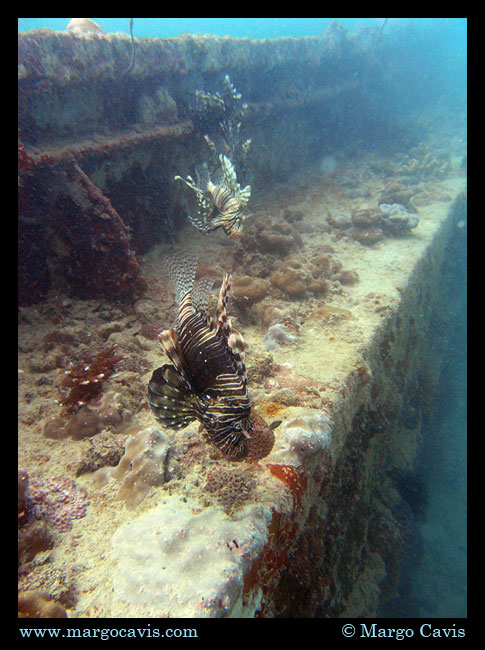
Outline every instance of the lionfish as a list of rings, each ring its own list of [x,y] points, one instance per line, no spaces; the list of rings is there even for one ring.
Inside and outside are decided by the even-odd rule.
[[[148,399],[155,416],[166,427],[179,430],[196,419],[203,425],[211,442],[227,455],[238,459],[246,456],[253,426],[244,360],[244,342],[239,332],[232,327],[226,312],[227,295],[230,287],[230,276],[224,275],[219,294],[215,317],[211,319],[208,313],[208,296],[213,283],[205,277],[194,284],[197,262],[195,258],[177,255],[166,261],[169,275],[175,288],[178,317],[174,328],[161,332],[158,338],[162,348],[172,363],[161,366],[154,371],[148,385]]]
[[[189,216],[191,223],[198,229],[206,233],[221,226],[228,237],[242,230],[242,221],[245,217],[242,212],[250,197],[251,189],[249,185],[241,189],[232,162],[222,153],[219,157],[220,168],[211,174],[208,164],[204,162],[196,169],[197,182],[189,175],[185,179],[180,176],[175,176],[175,180],[181,180],[197,194],[198,210],[196,216]]]

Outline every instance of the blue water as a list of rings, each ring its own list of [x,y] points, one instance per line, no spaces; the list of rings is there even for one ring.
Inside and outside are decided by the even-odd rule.
[[[365,26],[375,27],[382,24],[384,18],[134,18],[134,34],[138,37],[177,37],[185,33],[254,38],[267,38],[313,36],[324,33],[332,21],[336,20],[351,32]],[[464,47],[466,36],[466,19],[458,18],[429,18],[425,19],[399,18],[390,18],[385,29],[401,28],[406,25],[412,25],[413,27],[440,31],[442,37],[453,47]],[[65,30],[71,18],[19,18],[19,31],[23,32],[32,29],[46,27],[56,30]],[[93,18],[106,32],[129,32],[129,18]]]

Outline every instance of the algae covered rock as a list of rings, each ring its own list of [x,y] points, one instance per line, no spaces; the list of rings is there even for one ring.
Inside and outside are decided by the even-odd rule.
[[[396,236],[404,235],[419,225],[419,216],[415,213],[408,212],[404,206],[398,203],[389,204],[381,203],[379,209],[382,215],[380,220],[381,226],[384,231]]]
[[[166,463],[169,446],[169,441],[165,435],[152,426],[138,432],[130,438],[125,448],[125,452],[117,466],[113,468],[104,467],[98,470],[95,474],[96,483],[100,486],[105,484],[110,476],[121,482],[117,498],[124,501],[128,509],[135,509],[143,500],[152,486],[160,486],[166,482]]]
[[[326,414],[308,409],[303,409],[298,415],[282,424],[278,432],[277,445],[272,455],[272,461],[292,465],[306,464],[318,453],[330,447],[332,436],[332,424],[330,419]]]
[[[242,509],[232,519],[219,507],[210,507],[198,512],[183,499],[174,497],[120,527],[112,538],[113,555],[117,563],[113,581],[113,611],[116,616],[137,615],[147,617],[219,618],[230,614],[243,592],[244,576],[267,543],[267,526],[272,514],[260,506],[252,505]]]
[[[242,301],[246,301],[250,304],[258,302],[265,298],[268,294],[270,289],[270,285],[268,281],[261,278],[246,276],[240,276],[233,279],[231,290],[233,297],[237,300]]]

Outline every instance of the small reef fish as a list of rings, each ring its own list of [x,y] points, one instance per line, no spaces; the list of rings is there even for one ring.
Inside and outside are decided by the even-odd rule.
[[[238,459],[246,457],[253,427],[244,358],[244,342],[239,332],[232,327],[226,312],[227,295],[230,287],[230,276],[225,275],[220,289],[215,317],[211,319],[208,313],[208,297],[213,282],[206,279],[199,280],[194,287],[197,259],[175,254],[167,263],[169,274],[175,288],[178,317],[174,328],[160,333],[158,342],[172,363],[164,365],[154,371],[148,385],[148,400],[157,419],[168,428],[181,429],[196,419],[203,425],[211,441],[226,455]]]
[[[198,210],[195,216],[189,216],[191,223],[198,229],[206,233],[222,227],[227,236],[231,236],[242,230],[242,221],[247,215],[243,216],[242,211],[250,198],[251,190],[249,185],[241,189],[232,162],[222,153],[219,157],[220,168],[211,174],[207,163],[202,163],[196,170],[197,181],[195,182],[191,176],[184,178],[175,175],[175,180],[181,180],[197,194]]]

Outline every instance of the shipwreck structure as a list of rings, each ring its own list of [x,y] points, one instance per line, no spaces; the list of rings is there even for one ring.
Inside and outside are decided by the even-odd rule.
[[[131,515],[84,556],[82,580],[93,582],[80,595],[77,615],[123,616],[285,616],[373,616],[398,588],[400,556],[410,529],[409,514],[393,479],[412,466],[422,434],[422,410],[434,388],[441,362],[437,357],[423,362],[447,249],[461,232],[456,228],[463,211],[463,175],[446,179],[447,200],[431,194],[410,204],[421,212],[415,238],[386,239],[385,257],[347,235],[361,255],[352,307],[319,313],[321,318],[337,321],[337,334],[323,335],[308,319],[297,339],[313,360],[299,374],[316,382],[317,408],[288,403],[272,407],[283,424],[275,430],[275,448],[257,464],[261,499],[246,504],[232,516],[216,504],[199,509],[182,494],[166,494],[155,508]],[[147,285],[140,260],[155,244],[176,241],[188,224],[184,194],[173,177],[191,175],[194,163],[207,157],[207,125],[195,102],[197,91],[216,91],[228,74],[247,102],[242,136],[253,140],[247,171],[254,201],[322,157],[322,151],[359,156],[365,149],[396,151],[420,142],[417,133],[398,123],[392,100],[402,91],[392,80],[393,43],[382,43],[386,56],[375,62],[375,30],[352,35],[335,23],[322,37],[253,40],[191,35],[173,39],[135,39],[136,55],[132,66],[131,40],[125,34],[79,34],[38,30],[19,35],[19,306],[37,304],[57,290],[75,300],[102,299],[129,306],[144,295]],[[424,153],[402,163],[403,174],[446,174],[445,165]],[[96,570],[105,565],[110,589],[101,593]],[[387,79],[386,101],[371,92]],[[379,291],[359,289],[378,274]],[[338,361],[333,368],[326,365],[326,345]],[[351,337],[354,324],[364,322],[357,336]],[[272,410],[263,404],[262,415],[269,420]],[[89,527],[89,515],[75,525]],[[375,174],[382,172],[382,163],[375,162]]]
[[[240,39],[188,35],[177,39],[136,39],[136,62],[130,71],[131,43],[127,35],[93,34],[86,36],[44,29],[19,34],[19,115],[20,251],[21,268],[19,291],[21,304],[38,300],[60,281],[69,293],[82,297],[105,295],[128,299],[141,294],[143,283],[135,258],[155,242],[170,237],[184,213],[173,179],[176,173],[191,172],[193,161],[207,156],[204,118],[196,111],[196,91],[219,88],[226,73],[244,89],[244,98],[248,105],[244,127],[258,143],[251,155],[251,183],[263,190],[288,177],[293,170],[314,160],[323,147],[337,146],[342,133],[358,142],[363,137],[385,139],[388,123],[374,107],[364,110],[370,99],[364,91],[362,76],[367,68],[372,34],[357,39],[335,23],[323,37],[253,41]],[[80,267],[84,265],[84,287],[77,282]],[[353,108],[359,107],[360,121],[353,120]]]

